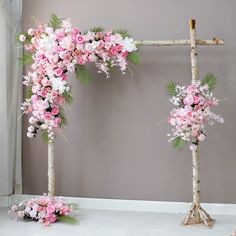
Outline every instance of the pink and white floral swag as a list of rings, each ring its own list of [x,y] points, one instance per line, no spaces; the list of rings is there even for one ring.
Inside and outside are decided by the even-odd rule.
[[[56,197],[52,198],[48,196],[45,195],[40,197],[27,200],[17,205],[13,205],[10,210],[9,212],[15,219],[19,219],[30,220],[36,221],[45,225],[49,225],[59,220],[63,221],[67,220],[67,221],[71,220],[72,221],[73,220],[73,216],[77,214],[77,206],[74,204],[66,204],[63,198],[59,197]]]
[[[170,98],[170,102],[174,104],[178,108],[175,108],[171,111],[167,121],[173,126],[172,135],[168,133],[168,136],[172,136],[169,140],[169,142],[173,142],[177,139],[184,142],[191,142],[190,146],[189,146],[191,150],[196,150],[198,143],[206,139],[206,124],[212,125],[214,122],[223,123],[224,121],[222,117],[212,112],[211,108],[218,105],[219,101],[213,94],[210,90],[208,84],[202,84],[201,81],[193,81],[193,83],[187,87],[178,85],[175,85],[175,90],[174,95]]]
[[[89,31],[83,35],[78,28],[72,27],[69,19],[63,19],[60,28],[54,29],[48,25],[43,25],[38,21],[35,29],[29,29],[27,33],[21,34],[19,38],[24,44],[25,50],[29,52],[29,56],[33,58],[32,70],[24,78],[24,85],[29,86],[31,94],[24,102],[22,106],[23,113],[30,114],[28,131],[27,136],[31,138],[36,136],[38,129],[42,129],[43,133],[52,141],[55,136],[55,131],[60,129],[64,124],[62,105],[66,102],[71,100],[71,90],[67,82],[67,72],[72,72],[79,70],[79,66],[90,62],[95,63],[99,73],[105,73],[106,77],[109,78],[109,68],[117,65],[124,74],[127,68],[127,57],[129,53],[138,50],[132,38],[128,37],[122,37],[122,35],[111,31],[105,32],[97,32]]]

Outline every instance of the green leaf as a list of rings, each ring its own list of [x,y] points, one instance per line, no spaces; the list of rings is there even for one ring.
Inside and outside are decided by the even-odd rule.
[[[127,56],[127,60],[135,64],[141,63],[140,62],[140,58],[137,52],[133,51],[134,52],[129,52]]]
[[[25,99],[30,99],[33,94],[31,85],[30,87],[27,87],[25,93]]]
[[[94,27],[90,29],[91,32],[95,32],[95,33],[104,31],[104,28],[100,27]]]
[[[92,80],[92,78],[90,74],[84,65],[80,65],[78,63],[75,67],[75,70],[76,76],[80,81],[83,85],[87,85],[91,84]]]
[[[177,94],[176,89],[176,87],[177,83],[175,82],[169,82],[166,86],[167,93],[171,96],[175,96]]]
[[[67,121],[64,109],[61,107],[60,107],[58,116],[61,120],[61,123],[59,125],[60,128],[63,128],[67,123]]]
[[[52,14],[50,19],[49,20],[48,26],[54,29],[55,30],[61,27],[63,18],[59,18],[56,14]]]
[[[177,137],[173,140],[172,141],[172,147],[176,149],[180,149],[179,150],[183,148],[186,142],[187,141],[184,141],[181,137]]]
[[[70,224],[77,224],[78,222],[79,221],[75,218],[71,216],[65,215],[61,216],[59,216],[58,219],[59,222],[64,222]]]
[[[71,92],[72,91],[66,91],[63,93],[64,99],[65,97],[65,102],[70,105],[73,103],[73,98]]]
[[[22,64],[23,65],[28,65],[32,63],[33,61],[32,55],[34,54],[28,52],[24,52],[23,55],[23,57],[22,58],[18,58],[19,60]]]
[[[47,130],[42,130],[41,132],[41,136],[43,140],[45,143],[49,143],[49,139]]]
[[[122,38],[130,37],[130,36],[129,32],[125,29],[123,28],[119,28],[121,29],[116,29],[112,31],[113,34],[117,34],[115,33],[120,34],[121,34]]]
[[[202,80],[201,83],[203,85],[207,84],[209,88],[209,90],[213,90],[215,87],[217,79],[217,76],[215,74],[209,73],[205,75]]]

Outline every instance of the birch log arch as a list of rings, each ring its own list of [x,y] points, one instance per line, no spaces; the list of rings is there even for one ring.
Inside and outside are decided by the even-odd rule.
[[[84,64],[88,62],[94,62],[100,74],[102,71],[109,78],[109,69],[113,66],[118,66],[123,74],[126,69],[128,60],[135,63],[139,61],[138,55],[136,53],[137,47],[144,46],[191,46],[191,59],[192,81],[196,80],[198,75],[197,58],[197,45],[207,46],[210,45],[224,45],[223,40],[214,38],[207,40],[196,39],[195,20],[190,20],[190,39],[170,40],[144,40],[134,41],[126,31],[111,31],[105,32],[100,28],[95,28],[83,34],[76,28],[73,29],[68,19],[63,21],[54,15],[47,26],[43,25],[37,21],[37,29],[29,29],[27,33],[20,35],[20,41],[24,42],[24,46],[28,53],[22,59],[23,62],[32,63],[33,72],[29,72],[23,83],[28,86],[31,86],[27,94],[28,96],[22,106],[23,113],[33,113],[28,122],[32,125],[28,129],[28,136],[33,138],[41,127],[42,131],[42,137],[48,141],[48,195],[53,198],[55,193],[54,154],[54,134],[55,128],[63,128],[65,121],[65,117],[61,106],[64,102],[71,103],[72,99],[67,82],[66,72],[75,70],[76,75],[83,83],[88,84],[91,79],[87,70],[85,69]],[[201,208],[200,202],[199,154],[197,149],[192,153],[193,163],[193,203],[182,225],[187,225],[212,227],[214,222],[206,211]],[[54,53],[51,55],[53,49]]]

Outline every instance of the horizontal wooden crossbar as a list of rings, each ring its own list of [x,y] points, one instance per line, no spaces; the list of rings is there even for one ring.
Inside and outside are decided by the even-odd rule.
[[[191,45],[190,40],[181,39],[177,40],[173,39],[174,40],[136,40],[135,42],[137,46],[165,46],[180,45],[178,46],[185,45]],[[196,41],[197,45],[224,45],[224,40],[220,39],[219,39],[214,38],[209,40],[205,40],[197,39]]]

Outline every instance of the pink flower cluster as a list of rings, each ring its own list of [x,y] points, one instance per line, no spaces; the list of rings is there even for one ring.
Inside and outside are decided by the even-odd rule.
[[[33,96],[26,99],[22,105],[23,113],[30,114],[28,131],[27,136],[31,138],[35,137],[39,128],[48,133],[49,140],[53,140],[54,136],[55,130],[63,126],[63,121],[61,115],[61,107],[66,101],[66,96],[70,95],[71,91],[67,81],[67,71],[72,72],[77,69],[76,65],[83,65],[90,62],[95,63],[99,73],[103,72],[109,78],[109,68],[117,65],[124,74],[127,67],[127,57],[129,53],[138,50],[132,38],[126,37],[123,38],[121,34],[110,32],[95,32],[89,31],[83,35],[78,28],[72,27],[69,19],[64,19],[61,26],[55,30],[47,25],[42,25],[39,21],[35,29],[29,29],[27,33],[21,34],[19,38],[24,44],[25,50],[32,54],[33,62],[32,69],[24,78],[23,84],[30,87]]]
[[[222,117],[212,112],[211,108],[218,105],[219,100],[214,97],[207,84],[202,85],[200,81],[194,81],[192,84],[186,87],[177,85],[175,87],[176,94],[170,98],[170,102],[174,104],[178,108],[174,108],[170,113],[168,118],[168,122],[175,128],[172,129],[172,137],[168,140],[171,142],[176,138],[181,138],[182,140],[190,142],[190,149],[195,151],[200,141],[204,141],[206,138],[206,124],[212,125],[214,122],[223,123],[224,121]],[[168,136],[171,136],[169,133]]]
[[[69,205],[65,204],[65,202],[63,198],[57,197],[52,198],[45,195],[38,198],[34,198],[21,203],[18,205],[13,205],[10,210],[9,213],[13,215],[14,218],[18,219],[31,220],[48,225],[53,223],[60,219],[60,217],[64,216],[68,216],[76,213],[76,210],[74,205]]]

